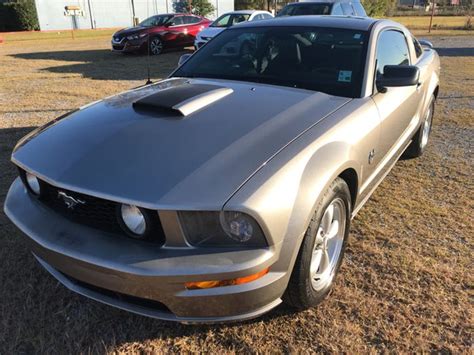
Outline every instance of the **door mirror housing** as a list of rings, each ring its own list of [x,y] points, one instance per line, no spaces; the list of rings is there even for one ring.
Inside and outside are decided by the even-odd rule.
[[[433,45],[432,42],[431,42],[427,40],[421,39],[423,40],[419,40],[420,45],[426,47],[431,48],[429,49],[433,49]]]
[[[180,57],[178,63],[178,67],[185,63],[191,56],[193,54],[188,54],[190,53],[186,54],[185,54]]]
[[[384,67],[384,74],[378,77],[376,81],[376,85],[379,92],[385,93],[387,91],[387,87],[398,87],[411,86],[418,85],[420,73],[419,72],[419,68],[415,66],[408,66],[388,65]]]

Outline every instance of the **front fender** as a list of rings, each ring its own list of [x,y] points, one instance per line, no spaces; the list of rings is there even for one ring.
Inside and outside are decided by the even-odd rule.
[[[338,175],[346,169],[351,168],[359,175],[361,167],[354,157],[355,153],[350,144],[340,141],[324,144],[317,148],[318,142],[309,143],[313,138],[311,132],[307,132],[304,136],[294,142],[275,158],[269,162],[228,201],[223,209],[246,212],[258,221],[270,244],[278,255],[278,262],[273,267],[280,271],[286,271],[291,270],[302,240],[318,203],[324,192]]]

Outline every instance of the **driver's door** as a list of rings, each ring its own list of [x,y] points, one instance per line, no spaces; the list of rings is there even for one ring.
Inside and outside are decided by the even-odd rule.
[[[390,158],[397,154],[413,133],[413,127],[419,119],[415,116],[418,112],[417,108],[422,99],[422,92],[418,86],[407,86],[405,87],[389,87],[385,93],[377,92],[373,95],[373,99],[378,109],[381,121],[381,137],[379,146],[375,153],[376,161],[384,161],[384,158]],[[377,67],[376,77],[383,75],[383,68],[387,65],[410,65],[411,61],[407,39],[403,33],[397,30],[388,29],[382,32],[379,36],[377,42],[377,53],[376,58]]]
[[[168,25],[168,30],[166,36],[166,42],[170,45],[174,47],[180,47],[185,45],[186,43],[187,30],[186,27],[187,26],[184,22],[184,16],[175,16]]]

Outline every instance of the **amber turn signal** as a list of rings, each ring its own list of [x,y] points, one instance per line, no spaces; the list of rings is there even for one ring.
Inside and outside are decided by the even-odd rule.
[[[225,280],[207,281],[189,282],[185,283],[185,287],[190,290],[201,289],[205,289],[225,286],[238,285],[248,283],[255,280],[259,279],[265,275],[269,272],[269,268],[266,269],[254,274],[243,277],[233,279]]]

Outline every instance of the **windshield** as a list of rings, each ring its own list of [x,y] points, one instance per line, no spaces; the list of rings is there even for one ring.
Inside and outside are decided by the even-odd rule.
[[[331,4],[327,3],[310,3],[306,4],[303,3],[288,5],[281,10],[276,17],[288,16],[311,15],[329,15],[331,11]]]
[[[250,16],[250,14],[224,14],[213,22],[210,26],[211,27],[221,27],[223,28],[230,27],[238,23],[247,21]]]
[[[171,15],[160,15],[158,16],[153,16],[142,21],[139,25],[145,27],[157,26],[161,26],[163,25],[170,20],[173,16]]]
[[[186,77],[215,78],[264,83],[319,91],[338,96],[351,97],[360,97],[365,60],[368,34],[363,31],[327,28],[307,27],[272,27],[240,28],[236,27],[223,32],[199,50],[175,72],[173,76]]]

